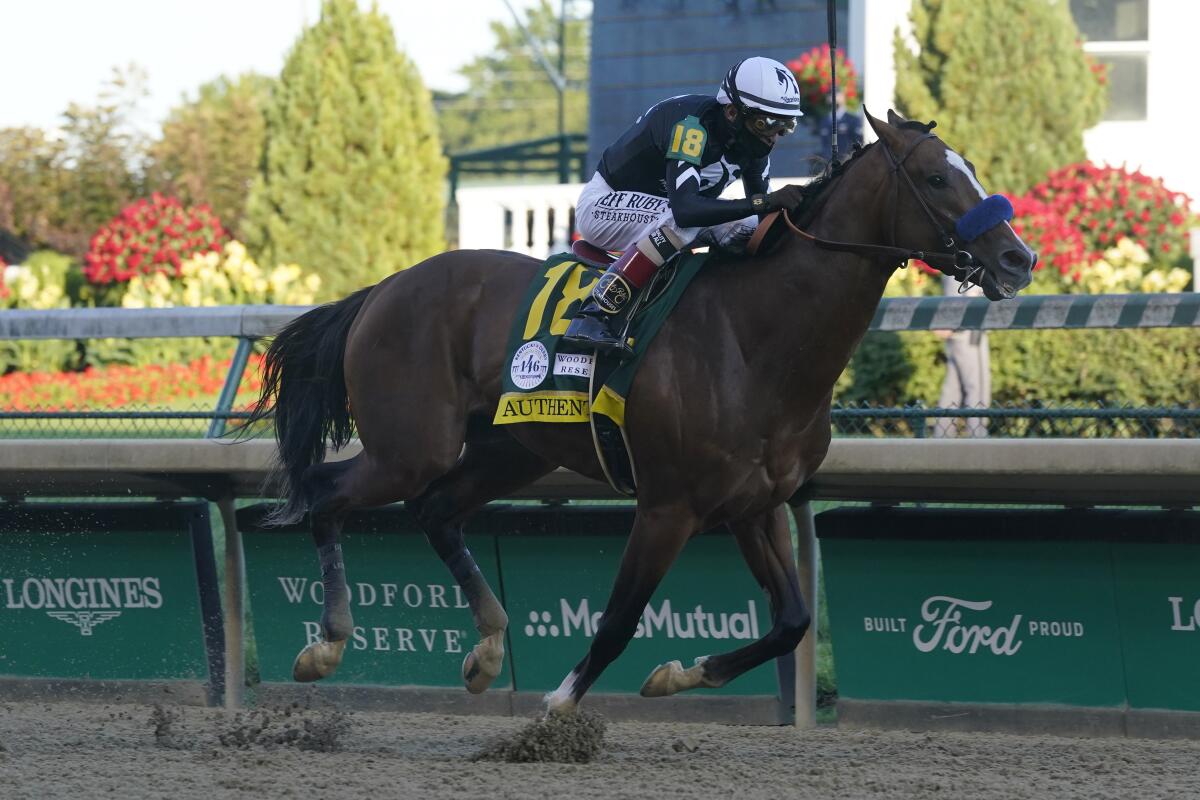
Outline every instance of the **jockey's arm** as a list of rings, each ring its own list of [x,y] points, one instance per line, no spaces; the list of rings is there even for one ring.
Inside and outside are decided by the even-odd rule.
[[[681,228],[705,228],[745,218],[757,213],[749,198],[732,200],[705,197],[700,194],[699,168],[685,161],[668,161],[666,169],[666,183],[669,204],[675,221]]]
[[[769,190],[769,180],[768,176],[770,165],[768,158],[764,158],[756,162],[752,162],[749,166],[744,168],[742,179],[746,197],[751,197],[757,194],[766,194]]]

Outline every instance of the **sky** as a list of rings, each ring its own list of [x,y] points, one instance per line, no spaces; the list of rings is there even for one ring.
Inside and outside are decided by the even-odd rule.
[[[93,105],[115,66],[134,63],[147,72],[150,95],[141,102],[137,126],[151,133],[185,93],[194,98],[199,86],[222,75],[234,76],[249,70],[274,77],[280,73],[286,55],[305,25],[318,20],[321,0],[4,0],[0,2],[0,128],[23,126],[55,129],[70,102]],[[428,87],[454,91],[466,87],[456,69],[489,50],[493,40],[488,23],[494,20],[511,23],[511,14],[501,0],[377,0],[378,8],[390,18],[398,45],[416,64]],[[510,0],[519,13],[533,4],[535,0]]]

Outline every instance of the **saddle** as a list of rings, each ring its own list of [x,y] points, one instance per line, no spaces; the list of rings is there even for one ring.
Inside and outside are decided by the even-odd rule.
[[[582,239],[572,242],[571,251],[575,258],[587,265],[601,269],[605,269],[616,260],[616,256]]]

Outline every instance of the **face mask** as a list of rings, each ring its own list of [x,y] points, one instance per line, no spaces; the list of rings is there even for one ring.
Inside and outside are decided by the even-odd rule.
[[[737,148],[740,152],[745,154],[754,159],[760,159],[767,156],[771,152],[772,146],[768,144],[748,130],[744,124],[738,126],[735,139]]]

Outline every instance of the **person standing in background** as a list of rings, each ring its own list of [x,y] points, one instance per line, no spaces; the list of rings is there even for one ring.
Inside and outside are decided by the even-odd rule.
[[[848,112],[846,108],[846,94],[840,89],[837,94],[838,109],[837,118],[837,128],[839,160],[847,158],[853,151],[854,145],[862,143],[863,131],[863,121],[860,114]],[[831,151],[832,137],[832,123],[828,113],[813,116],[821,144],[821,156],[827,158]]]
[[[991,405],[990,357],[987,334],[980,330],[937,330],[936,334],[945,341],[946,373],[938,403],[940,408],[985,408]],[[933,437],[956,437],[960,435],[958,417],[936,418],[933,427]],[[969,437],[987,437],[987,418],[972,417],[965,419],[965,435]],[[942,286],[945,297],[958,295],[959,282],[950,276],[942,276]],[[973,285],[963,296],[983,296],[980,287]]]

